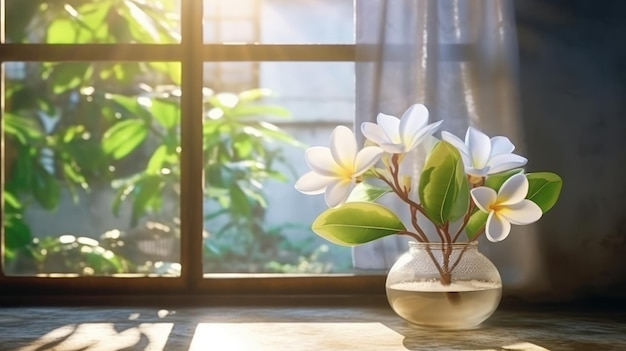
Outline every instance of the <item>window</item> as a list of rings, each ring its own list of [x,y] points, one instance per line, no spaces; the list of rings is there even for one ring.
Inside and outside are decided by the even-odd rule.
[[[361,293],[382,290],[384,277],[347,274],[283,274],[241,275],[234,262],[249,252],[233,253],[228,276],[220,251],[240,244],[235,241],[207,241],[220,226],[239,230],[256,225],[255,216],[288,217],[260,205],[266,200],[254,192],[254,182],[233,182],[235,175],[280,176],[283,169],[274,167],[272,155],[263,155],[268,164],[251,167],[244,157],[228,159],[235,151],[247,156],[263,144],[222,142],[215,123],[224,113],[276,115],[276,119],[255,120],[256,126],[279,139],[284,137],[273,130],[275,125],[295,140],[302,140],[314,133],[311,127],[330,128],[338,123],[351,123],[353,90],[339,94],[337,84],[329,83],[324,74],[336,79],[351,69],[355,52],[351,31],[337,37],[337,24],[342,18],[327,7],[352,1],[289,1],[281,0],[227,1],[157,1],[153,2],[127,1],[120,7],[111,2],[67,2],[24,8],[19,0],[4,0],[5,30],[0,48],[2,68],[3,214],[1,282],[5,293],[155,293]],[[23,266],[12,255],[33,239],[24,235],[25,226],[53,234],[52,242],[39,241],[33,255],[46,255],[48,270]],[[102,236],[95,238],[53,227],[44,217],[55,218],[58,228],[75,228],[86,212],[97,213]],[[123,261],[114,254],[127,249],[145,257],[141,264]],[[317,112],[296,122],[280,118],[285,110]],[[100,202],[87,204],[82,197],[86,188],[95,191],[106,187]],[[23,210],[26,202],[42,208],[37,219],[29,222]],[[317,33],[295,19],[299,10],[305,21],[328,22]],[[233,99],[267,101],[263,106],[253,103],[237,111],[230,109]],[[61,204],[67,204],[71,218],[49,212]],[[44,32],[40,23],[29,22],[37,12],[49,25]],[[110,221],[126,221],[133,224],[125,233]],[[301,87],[305,84],[320,84],[314,97]],[[256,135],[254,128],[239,124],[241,135]],[[283,100],[255,88],[261,87],[275,91]],[[324,39],[308,42],[302,38],[313,34]],[[95,223],[81,224],[92,233]],[[223,223],[206,225],[221,216]],[[79,258],[90,264],[76,267]],[[235,206],[243,200],[248,206]],[[277,235],[270,229],[264,235]]]

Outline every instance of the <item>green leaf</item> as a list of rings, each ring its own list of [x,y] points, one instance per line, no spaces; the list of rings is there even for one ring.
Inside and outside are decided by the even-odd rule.
[[[41,138],[43,135],[39,126],[33,120],[13,114],[9,113],[3,113],[3,123],[4,132],[8,135],[12,135],[17,139],[23,144],[27,144],[31,138],[32,139]]]
[[[48,27],[46,38],[46,43],[50,44],[65,43],[74,43],[78,40],[76,35],[77,29],[73,22],[68,19],[63,18],[59,18],[51,23]]]
[[[13,194],[7,190],[6,189],[3,193],[3,197],[5,209],[5,211],[13,210],[14,211],[18,211],[22,209],[23,207],[22,203]]]
[[[69,126],[66,130],[62,132],[60,136],[59,136],[63,142],[64,143],[68,143],[70,142],[79,135],[85,132],[85,127],[82,125],[71,125],[73,126]]]
[[[35,198],[42,207],[48,210],[54,209],[57,205],[60,199],[60,188],[55,177],[42,167],[37,167],[33,173],[32,186],[32,191]]]
[[[231,203],[231,210],[234,214],[246,217],[251,216],[252,212],[252,208],[248,199],[248,198],[242,189],[238,185],[234,184],[230,188],[229,192]]]
[[[36,155],[35,149],[29,146],[19,145],[18,148],[18,157],[14,169],[10,178],[10,183],[16,188],[22,190],[30,190],[34,172],[34,167]]]
[[[250,104],[245,105],[239,104],[232,109],[233,110],[228,111],[228,115],[232,117],[236,117],[240,118],[251,117],[257,118],[263,116],[268,116],[286,118],[290,117],[291,115],[289,110],[281,106],[270,105]]]
[[[469,240],[476,235],[476,233],[483,229],[486,223],[489,214],[485,212],[478,210],[470,216],[469,220],[465,229]]]
[[[458,196],[450,214],[449,221],[455,221],[459,219],[465,215],[468,210],[469,205],[470,201],[470,195],[469,182],[465,176],[462,182],[461,182],[459,191]]]
[[[115,94],[106,94],[106,99],[114,101],[117,105],[119,107],[123,109],[133,117],[142,119],[149,120],[151,116],[147,110],[145,105],[140,104],[137,97],[127,96]],[[121,70],[123,69],[119,68]]]
[[[562,186],[562,179],[556,174],[549,172],[539,172],[535,173],[530,173],[526,175],[529,182],[529,190],[526,198],[536,203],[541,209],[544,214],[546,212],[554,206],[559,197]]]
[[[163,167],[167,159],[168,153],[168,149],[166,145],[160,145],[153,153],[149,160],[148,164],[146,168],[146,173],[151,174],[158,174]]]
[[[267,97],[272,95],[272,91],[269,89],[262,88],[258,88],[256,89],[252,89],[244,91],[239,93],[238,96],[240,102],[249,102],[258,100],[264,97]]]
[[[391,192],[390,188],[377,187],[365,182],[361,182],[354,187],[347,200],[349,202],[373,202],[375,201],[385,194]]]
[[[92,42],[96,39],[104,39],[108,33],[106,23],[107,19],[107,15],[111,9],[111,5],[107,5],[103,6],[103,4],[99,2],[96,3],[92,2],[87,2],[76,9],[80,13],[79,19],[80,23],[85,27],[85,31],[90,33],[90,42]]]
[[[138,182],[135,188],[134,199],[133,198],[132,210],[131,225],[135,226],[142,215],[146,213],[152,201],[161,197],[161,192],[163,185],[162,177],[155,175],[147,175]]]
[[[110,155],[115,159],[120,159],[126,156],[135,149],[145,140],[148,133],[148,128],[145,122],[139,119],[131,119],[116,123],[104,133],[102,141],[102,148],[105,153]]]
[[[114,180],[112,183],[112,187],[117,190],[114,198],[112,204],[112,213],[116,216],[118,216],[122,202],[126,200],[129,195],[133,192],[135,188],[135,184],[140,180],[141,175],[134,175],[128,179],[118,180]]]
[[[149,109],[153,116],[156,121],[157,121],[167,129],[170,129],[178,126],[180,111],[178,103],[157,99],[152,99],[152,104]]]
[[[126,0],[122,2],[126,8],[118,7],[120,12],[128,21],[131,26],[131,32],[133,33],[133,37],[140,42],[145,42],[158,43],[160,39],[159,31],[158,31],[152,18],[147,14],[133,1]]]
[[[458,151],[454,146],[444,141],[440,141],[433,149],[429,155],[419,182],[419,195],[426,214],[433,223],[439,226],[450,220],[452,214],[460,192],[463,187],[463,182],[466,181],[462,160]]]
[[[180,86],[182,79],[181,68],[180,63],[176,62],[148,62],[148,66],[157,71],[165,73],[171,79],[171,83]]]
[[[512,176],[523,172],[523,168],[518,168],[512,170],[506,171],[491,175],[486,178],[484,186],[486,186],[493,189],[497,192],[505,181],[509,179]]]
[[[27,246],[31,242],[32,238],[31,231],[29,227],[23,220],[21,214],[11,214],[13,215],[8,215],[4,218],[5,222],[5,239],[4,241],[5,249],[13,250],[21,248]]]
[[[278,142],[281,142],[298,147],[304,148],[306,145],[293,137],[291,134],[287,133],[282,130],[277,126],[271,123],[264,121],[259,121],[259,129],[265,138],[271,139]]]
[[[78,184],[87,184],[87,180],[85,178],[80,172],[80,170],[74,162],[70,161],[67,161],[62,164],[63,173],[66,177],[71,183]]]
[[[85,78],[91,74],[93,70],[93,66],[89,63],[60,63],[53,66],[52,76],[48,79],[53,85],[53,94],[62,94],[70,90],[78,88]]]
[[[343,205],[337,208],[330,208],[320,214],[315,220],[312,225],[312,230],[320,236],[333,243],[346,246],[352,246],[365,243],[406,230],[401,220],[391,211],[381,205],[375,203],[351,202]]]

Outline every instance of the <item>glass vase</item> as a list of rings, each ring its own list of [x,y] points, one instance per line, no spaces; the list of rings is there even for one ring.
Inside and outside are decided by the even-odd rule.
[[[494,264],[485,256],[479,252],[477,242],[447,244],[443,243],[426,243],[410,242],[408,251],[399,258],[389,271],[386,282],[386,291],[388,300],[393,310],[405,320],[420,327],[442,329],[469,329],[474,328],[491,316],[499,304],[501,298],[502,284],[500,275]]]

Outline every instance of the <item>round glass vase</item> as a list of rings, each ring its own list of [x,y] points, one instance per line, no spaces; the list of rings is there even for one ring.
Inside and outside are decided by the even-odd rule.
[[[492,315],[500,303],[502,288],[501,277],[495,265],[485,256],[478,251],[478,245],[475,241],[467,243],[427,243],[409,242],[409,250],[398,259],[389,271],[386,281],[386,292],[389,303],[394,311],[405,320],[420,327],[440,329],[470,329],[476,327]]]

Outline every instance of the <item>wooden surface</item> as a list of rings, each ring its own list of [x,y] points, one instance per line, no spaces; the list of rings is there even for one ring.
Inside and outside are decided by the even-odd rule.
[[[537,308],[530,310],[501,308],[482,326],[473,330],[445,332],[418,329],[407,324],[399,318],[386,306],[368,307],[349,306],[313,307],[281,306],[184,307],[178,308],[150,307],[5,307],[0,309],[0,350],[251,350],[380,350],[626,350],[626,313],[614,311],[561,311]]]

